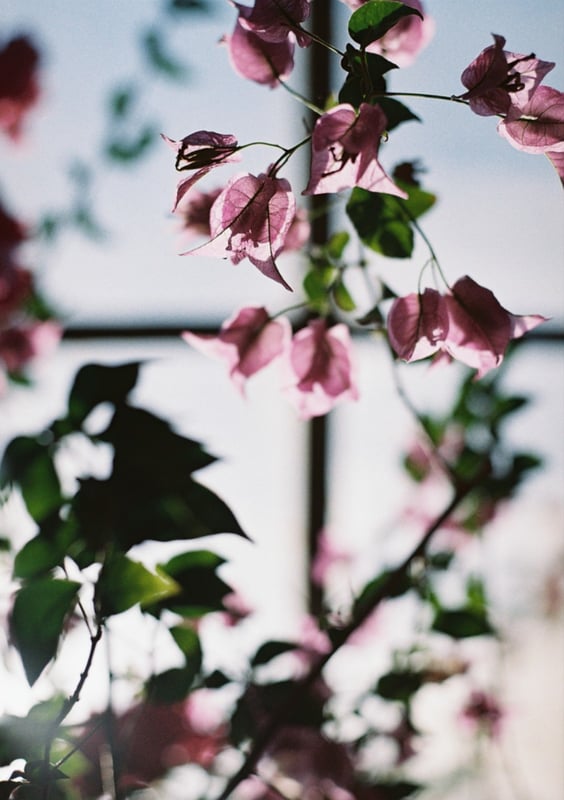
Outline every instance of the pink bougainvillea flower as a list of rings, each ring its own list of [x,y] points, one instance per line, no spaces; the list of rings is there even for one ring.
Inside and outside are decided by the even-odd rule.
[[[518,118],[523,112],[525,107],[531,99],[545,75],[556,65],[552,62],[546,62],[536,58],[534,54],[525,55],[513,53],[503,49],[506,41],[504,37],[494,34],[494,44],[483,50],[462,73],[461,80],[468,91],[459,96],[468,100],[471,108],[476,113],[484,116],[501,114],[510,119]]]
[[[447,310],[444,303],[444,299],[436,290],[427,288],[423,294],[414,293],[396,300],[393,304],[388,315],[388,334],[392,347],[399,357],[406,361],[411,361],[428,357],[438,350],[447,333],[449,323]]]
[[[36,104],[40,94],[37,72],[39,60],[39,53],[31,41],[26,36],[18,36],[7,43],[0,51],[0,129],[15,142],[21,138],[25,118],[32,107]]]
[[[36,321],[15,325],[0,331],[0,361],[8,372],[19,373],[32,359],[49,354],[60,340],[61,334],[60,325],[53,320]]]
[[[409,0],[403,4],[422,13],[423,19],[415,14],[402,18],[382,37],[367,46],[367,51],[382,55],[400,67],[406,67],[413,63],[421,50],[429,44],[435,32],[435,23],[433,18],[424,13],[423,4],[418,0]]]
[[[177,205],[175,209],[175,213],[181,220],[181,231],[184,237],[187,241],[200,237],[205,237],[209,238],[211,234],[210,227],[210,212],[213,204],[221,192],[222,188],[217,188],[207,192],[195,190],[188,195],[185,195]]]
[[[239,3],[234,3],[239,12],[239,17],[238,21],[241,26],[257,35],[266,42],[281,42],[286,40],[290,34],[294,34],[299,45],[303,47],[309,45],[311,40],[305,31],[301,30],[300,25],[309,17],[310,9],[310,0],[256,0],[254,7],[245,6]]]
[[[312,138],[312,160],[310,180],[303,194],[317,194],[332,193],[357,186],[371,191],[391,194],[405,198],[407,195],[393,183],[378,161],[378,152],[381,137],[386,128],[387,120],[380,107],[362,103],[357,114],[352,105],[345,103],[332,108],[318,119],[315,125]]]
[[[499,123],[498,132],[515,148],[528,153],[544,153],[548,154],[564,152],[564,93],[548,86],[539,86],[522,110],[521,118],[511,120],[507,118]]]
[[[231,36],[225,36],[222,41],[227,45],[229,55],[232,66],[237,73],[246,79],[274,88],[291,74],[294,66],[294,42],[289,36],[281,41],[268,41],[245,27],[238,21]]]
[[[114,718],[112,747],[120,763],[119,788],[125,793],[134,788],[140,788],[164,776],[171,768],[184,764],[197,764],[207,769],[226,743],[225,727],[216,723],[212,725],[202,724],[202,714],[196,707],[198,692],[191,694],[186,702],[161,705],[145,702],[134,706]],[[79,745],[80,751],[87,761],[88,767],[73,780],[86,797],[98,797],[102,792],[102,780],[100,765],[108,748],[106,727],[100,724],[99,717],[92,717],[85,730],[91,734],[83,737]]]
[[[0,262],[0,324],[4,318],[21,306],[30,295],[32,290],[33,282],[32,274],[26,269],[11,265],[5,266]]]
[[[237,138],[230,134],[222,134],[211,131],[202,130],[193,133],[180,140],[173,140],[161,133],[161,137],[176,153],[176,159],[175,166],[178,171],[197,170],[194,174],[178,183],[176,198],[173,210],[174,212],[189,189],[200,179],[217,166],[227,163],[239,161]]]
[[[546,151],[545,154],[551,162],[557,173],[563,185],[564,185],[564,151]]]
[[[469,277],[465,276],[457,281],[452,288],[452,293],[444,296],[449,320],[448,332],[444,345],[447,352],[454,358],[478,370],[477,377],[481,377],[491,369],[500,365],[510,340],[520,337],[546,319],[540,315],[522,316],[513,315],[501,306],[491,291],[479,285]]]
[[[27,237],[27,233],[24,225],[7,212],[0,201],[0,259],[2,263],[0,267],[11,261],[16,247],[22,243]]]
[[[273,321],[264,307],[246,307],[224,322],[217,337],[189,332],[183,334],[184,340],[205,354],[226,361],[232,379],[238,389],[242,392],[246,380],[277,358],[289,347],[291,332],[288,320],[283,317]]]
[[[419,360],[440,351],[476,369],[478,379],[501,363],[510,340],[518,338],[544,321],[544,317],[539,315],[523,316],[513,315],[501,306],[491,291],[479,285],[466,275],[457,281],[450,294],[442,295],[431,289],[426,289],[422,295],[414,294],[394,300],[388,316],[388,333],[391,345],[400,358],[406,361]]]
[[[290,382],[285,391],[303,419],[325,414],[341,401],[346,399],[357,400],[358,396],[349,330],[344,324],[338,324],[328,329],[324,319],[315,319],[293,336],[289,354]]]
[[[258,175],[244,174],[232,178],[213,204],[210,214],[210,229],[212,238],[205,244],[184,254],[191,255],[197,254],[228,257],[235,265],[247,257],[263,274],[291,290],[276,266],[275,259],[283,249],[285,240],[295,215],[295,200],[288,180],[272,177],[267,174]]]

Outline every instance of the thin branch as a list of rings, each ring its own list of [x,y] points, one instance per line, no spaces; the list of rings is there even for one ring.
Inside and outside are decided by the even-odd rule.
[[[303,679],[297,683],[292,693],[283,706],[277,709],[264,729],[259,733],[240,768],[229,780],[217,800],[227,800],[240,783],[254,772],[257,764],[278,732],[282,728],[301,701],[304,695],[320,676],[325,666],[374,611],[384,599],[393,595],[402,584],[413,561],[423,556],[433,535],[447,520],[462,501],[480,481],[483,476],[479,476],[476,481],[458,488],[447,506],[428,527],[420,541],[399,566],[387,573],[386,578],[373,587],[373,591],[366,597],[349,624],[341,628],[334,628],[329,632],[333,645],[329,652],[320,656]]]

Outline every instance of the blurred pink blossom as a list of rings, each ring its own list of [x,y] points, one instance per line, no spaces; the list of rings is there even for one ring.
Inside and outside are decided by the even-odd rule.
[[[289,352],[290,383],[285,390],[289,398],[303,419],[325,414],[341,401],[346,399],[357,400],[358,394],[349,329],[343,324],[338,324],[328,329],[324,319],[315,319],[294,335]]]
[[[482,732],[493,738],[499,737],[505,713],[498,700],[492,695],[483,691],[472,691],[472,692],[467,702],[461,712],[461,720],[470,726],[477,732]]]
[[[40,93],[37,72],[39,61],[39,52],[27,36],[19,36],[14,38],[0,49],[0,128],[13,142],[21,139],[25,119],[29,111],[37,103]]]
[[[295,215],[295,200],[288,181],[263,174],[258,175],[244,174],[232,178],[213,204],[210,214],[210,241],[188,252],[183,255],[207,255],[219,257],[229,257],[233,264],[237,264],[246,257],[265,275],[291,290],[276,266],[275,259],[284,248],[284,242]]]
[[[520,117],[531,100],[544,76],[556,65],[552,62],[547,62],[536,58],[534,54],[524,55],[504,50],[505,38],[494,33],[494,44],[483,50],[462,73],[461,80],[468,91],[459,96],[468,100],[471,108],[475,113],[483,116],[503,114],[508,119],[516,119]]]
[[[319,118],[315,125],[312,138],[312,160],[310,180],[303,194],[318,194],[331,193],[358,186],[371,191],[388,193],[404,198],[408,196],[392,182],[378,161],[378,152],[381,137],[386,128],[387,120],[382,110],[377,106],[362,103],[358,112],[348,102],[333,107]]]
[[[238,389],[242,392],[246,380],[278,357],[289,347],[291,332],[288,320],[283,317],[273,321],[264,307],[246,307],[224,322],[218,336],[214,336],[187,332],[183,334],[184,340],[205,354],[225,361],[229,369],[230,376]]]
[[[19,373],[33,358],[51,353],[61,337],[61,326],[53,320],[35,321],[18,324],[0,331],[0,364],[9,372]]]

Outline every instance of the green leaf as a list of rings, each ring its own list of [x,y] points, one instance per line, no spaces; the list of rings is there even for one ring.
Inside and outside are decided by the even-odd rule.
[[[332,235],[327,244],[326,249],[329,256],[332,260],[339,261],[342,257],[345,249],[350,239],[350,235],[345,230]]]
[[[393,781],[383,782],[379,781],[376,783],[370,783],[369,788],[376,791],[375,797],[379,800],[403,800],[406,798],[411,797],[417,792],[421,792],[422,785],[406,781]]]
[[[365,585],[354,603],[353,610],[353,618],[357,618],[359,615],[364,613],[367,607],[370,608],[374,602],[383,599],[388,598],[392,599],[401,596],[413,588],[411,581],[408,575],[404,574],[397,574],[392,570],[384,570],[377,577],[370,581]]]
[[[30,685],[34,683],[50,660],[55,656],[66,618],[74,606],[76,595],[80,587],[79,583],[72,581],[47,578],[43,578],[22,587],[16,594],[10,624],[12,638],[21,656],[27,679]]]
[[[494,635],[495,631],[489,622],[486,615],[485,610],[480,611],[472,608],[463,608],[461,609],[445,609],[438,611],[433,622],[432,629],[438,632],[443,633],[455,639],[460,639],[484,635]]]
[[[131,163],[136,161],[146,153],[150,147],[156,143],[157,139],[157,132],[154,126],[146,124],[136,135],[126,138],[122,135],[106,143],[104,151],[106,156],[113,161],[124,163]]]
[[[139,603],[143,607],[159,602],[179,592],[181,587],[167,574],[158,568],[155,573],[150,572],[143,564],[132,560],[121,553],[116,553],[107,559],[100,573],[96,586],[96,602],[99,615],[103,618],[121,613]]]
[[[377,102],[386,116],[387,122],[386,130],[390,131],[394,129],[404,122],[413,121],[420,121],[419,117],[401,102],[392,98],[380,97]]]
[[[146,694],[151,703],[155,703],[170,704],[179,702],[185,699],[191,690],[198,671],[190,667],[184,667],[182,668],[171,668],[162,673],[152,676],[148,681],[146,687]]]
[[[27,436],[19,436],[12,440],[6,448],[0,467],[0,486],[12,483],[16,483],[20,488],[29,513],[39,523],[62,504],[62,498],[60,484],[53,462],[51,444],[42,442],[38,438]]]
[[[122,119],[127,116],[132,109],[135,103],[137,95],[137,88],[133,86],[128,86],[115,89],[111,94],[109,99],[110,113],[117,119]]]
[[[155,28],[146,32],[142,40],[145,54],[149,63],[154,70],[176,80],[184,79],[187,73],[186,67],[178,60],[172,57],[166,49],[161,32]]]
[[[370,0],[355,11],[350,18],[348,28],[350,37],[363,47],[380,38],[403,18],[414,14],[423,19],[420,12],[406,5],[402,2],[394,2],[390,0]]]
[[[404,703],[408,703],[424,682],[421,674],[416,672],[401,670],[393,670],[381,677],[378,682],[374,690],[376,694],[387,700],[399,701]]]
[[[347,312],[351,312],[356,309],[356,305],[341,277],[334,285],[332,291],[336,305],[343,311]]]
[[[198,656],[201,659],[201,650],[199,637],[195,630],[191,628],[180,626],[175,626],[170,628],[170,632],[175,642],[187,660],[191,660]]]
[[[174,557],[160,568],[167,574],[171,576],[180,588],[179,592],[168,600],[155,605],[155,608],[151,609],[153,613],[165,607],[186,617],[198,617],[209,612],[224,610],[223,598],[233,590],[216,574],[217,569],[224,564],[225,560],[211,551],[203,550],[185,552]]]
[[[206,677],[204,684],[207,688],[214,689],[222,688],[224,686],[232,682],[232,679],[220,670],[214,670],[211,674]]]
[[[298,645],[289,642],[273,640],[264,643],[257,649],[251,661],[251,667],[258,667],[267,663],[279,655],[296,650]]]
[[[84,366],[78,371],[69,395],[68,406],[68,419],[77,430],[90,412],[101,403],[108,402],[117,405],[124,403],[126,398],[137,382],[139,371],[140,361],[115,366],[95,364],[89,364]]]
[[[331,266],[319,267],[315,266],[306,275],[303,281],[303,286],[310,308],[321,314],[327,313],[330,307],[328,295],[329,289],[337,273],[335,267]]]

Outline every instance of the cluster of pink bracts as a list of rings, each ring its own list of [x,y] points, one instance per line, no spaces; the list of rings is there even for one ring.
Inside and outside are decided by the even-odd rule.
[[[239,146],[234,135],[201,130],[176,141],[164,137],[176,153],[176,169],[192,173],[180,182],[173,211],[182,218],[186,237],[205,236],[208,241],[183,254],[227,257],[235,264],[246,258],[265,275],[290,290],[275,261],[284,250],[302,248],[310,233],[304,211],[297,207],[290,183],[277,175],[286,158],[282,158],[258,176],[243,172],[232,177],[224,188],[205,192],[192,190],[195,183],[216,167],[239,160]],[[341,400],[358,398],[349,331],[343,322],[330,327],[325,319],[314,319],[293,336],[286,318],[271,319],[265,308],[242,308],[224,323],[217,338],[186,333],[184,339],[201,350],[224,360],[237,387],[242,390],[245,380],[278,358],[285,367],[284,389],[304,419],[325,413]],[[398,357],[410,362],[436,354],[440,359],[456,359],[476,369],[478,378],[501,363],[509,343],[545,320],[540,315],[516,316],[505,310],[490,291],[466,276],[442,294],[431,288],[396,299],[390,308],[387,323],[389,340]],[[540,83],[555,64],[504,50],[505,38],[495,35],[493,45],[482,51],[460,76],[467,91],[460,95],[478,115],[501,115],[498,132],[520,151],[546,154],[564,180],[564,94]],[[379,146],[387,127],[387,118],[378,104],[361,103],[359,109],[342,102],[319,115],[311,135],[311,171],[304,195],[326,194],[356,187],[406,198],[379,162]],[[311,40],[302,26],[310,11],[310,0],[256,0],[253,7],[233,3],[239,13],[233,35],[224,37],[234,69],[247,79],[274,87],[291,73],[295,46],[307,47]],[[435,27],[418,0],[406,2],[419,13],[404,18],[381,38],[366,47],[402,65],[409,64],[429,40]],[[355,11],[365,0],[343,0]]]

